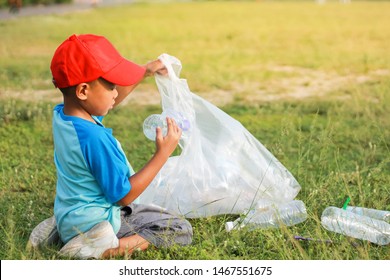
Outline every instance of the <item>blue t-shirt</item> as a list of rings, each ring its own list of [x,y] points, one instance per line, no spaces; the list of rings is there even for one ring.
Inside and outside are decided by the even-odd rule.
[[[54,213],[61,239],[65,243],[75,236],[87,231],[97,224],[106,220],[110,222],[115,232],[119,232],[120,224],[120,206],[115,203],[121,199],[131,190],[129,178],[134,172],[123,151],[120,144],[112,134],[112,130],[104,127],[101,123],[102,117],[93,117],[97,124],[81,118],[65,115],[63,111],[64,104],[60,104],[55,107],[53,115],[54,159],[57,171],[57,177],[56,196],[54,206]]]

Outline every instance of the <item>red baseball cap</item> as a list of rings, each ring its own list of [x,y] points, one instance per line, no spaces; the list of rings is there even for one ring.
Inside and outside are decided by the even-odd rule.
[[[105,37],[90,34],[78,35],[72,35],[59,46],[55,52],[50,65],[54,85],[59,88],[64,88],[77,85],[84,82],[90,82],[101,77],[116,85],[127,86],[135,84],[142,80],[147,69],[122,57],[110,42]]]

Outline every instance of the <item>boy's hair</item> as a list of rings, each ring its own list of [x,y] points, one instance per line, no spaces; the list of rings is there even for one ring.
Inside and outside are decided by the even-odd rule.
[[[72,92],[74,93],[76,89],[76,86],[70,86],[72,87],[60,88],[59,89],[62,93],[65,96],[71,94]]]
[[[73,86],[72,86],[64,88],[59,88],[59,89],[65,97],[67,95],[74,94],[76,90],[77,85]],[[113,87],[114,89],[116,85],[100,77],[96,80],[99,80],[108,87],[112,89]],[[90,82],[88,83],[93,83],[94,81]]]
[[[85,34],[83,35],[72,35],[61,44],[55,52],[51,62],[51,70],[53,77],[53,84],[60,89],[71,87],[84,82],[91,82],[101,77],[110,82],[116,85],[127,86],[135,84],[142,80],[146,70],[145,68],[128,60],[121,56],[111,43],[104,37],[91,34]]]

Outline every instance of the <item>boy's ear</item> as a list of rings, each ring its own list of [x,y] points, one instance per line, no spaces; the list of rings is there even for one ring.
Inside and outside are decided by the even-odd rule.
[[[85,83],[81,83],[76,86],[76,96],[78,99],[83,101],[87,99],[87,92],[89,89],[89,84]]]

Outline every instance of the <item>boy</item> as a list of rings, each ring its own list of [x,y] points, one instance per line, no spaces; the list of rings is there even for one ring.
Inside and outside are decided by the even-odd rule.
[[[52,59],[51,68],[54,85],[62,91],[64,103],[55,106],[53,118],[54,159],[57,171],[57,183],[54,207],[54,217],[43,222],[34,229],[30,237],[30,244],[35,247],[41,244],[53,242],[56,236],[55,226],[58,231],[61,241],[65,244],[60,251],[62,255],[84,259],[93,258],[104,258],[129,254],[137,249],[144,250],[151,244],[160,247],[176,244],[185,245],[190,244],[192,239],[192,228],[189,222],[159,208],[132,203],[148,186],[175,149],[181,136],[181,131],[173,119],[167,118],[168,132],[164,138],[160,128],[156,132],[156,152],[147,164],[137,173],[133,171],[119,143],[113,136],[111,130],[104,127],[101,121],[108,111],[121,102],[137,85],[144,77],[156,74],[166,74],[166,69],[159,60],[150,62],[142,67],[123,58],[105,37],[88,34],[71,36],[58,47]]]

